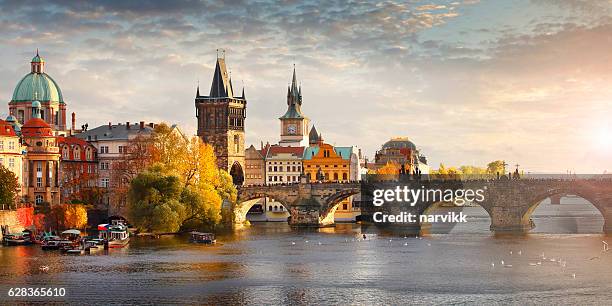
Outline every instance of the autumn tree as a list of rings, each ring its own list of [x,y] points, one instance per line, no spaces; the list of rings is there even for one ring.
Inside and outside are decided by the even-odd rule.
[[[230,175],[226,172],[217,168],[216,159],[213,148],[198,137],[187,138],[174,126],[169,126],[163,123],[157,125],[150,139],[150,149],[151,165],[146,173],[139,175],[133,180],[129,190],[128,203],[131,219],[135,218],[142,219],[141,214],[151,217],[153,207],[161,207],[170,214],[163,216],[171,226],[166,226],[165,229],[179,229],[212,228],[221,221],[221,209],[223,201],[235,202],[237,194]],[[170,193],[167,198],[161,202],[157,199],[151,200],[146,193],[136,192],[140,188],[144,188],[142,180],[148,176],[150,180],[152,175],[165,179],[174,178],[179,189],[178,193]],[[158,225],[146,223],[152,221],[141,223],[143,229],[160,230]]]
[[[0,163],[0,208],[3,207],[12,208],[14,207],[18,189],[19,189],[19,184],[18,179],[14,173],[2,165]]]
[[[497,175],[497,174],[504,175],[505,173],[505,162],[500,160],[498,160],[488,163],[487,168],[487,172],[488,174]]]
[[[397,162],[393,161],[389,161],[383,166],[376,170],[376,174],[387,175],[398,175],[400,171],[401,167]]]

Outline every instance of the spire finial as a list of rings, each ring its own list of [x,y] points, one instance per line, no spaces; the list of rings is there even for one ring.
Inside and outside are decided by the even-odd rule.
[[[36,51],[36,56],[39,56],[39,48],[37,48]]]

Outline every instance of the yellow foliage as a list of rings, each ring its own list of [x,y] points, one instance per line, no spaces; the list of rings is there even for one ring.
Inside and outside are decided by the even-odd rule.
[[[389,162],[388,162],[382,167],[376,170],[376,173],[379,174],[395,174],[395,175],[399,174],[401,167],[398,163],[391,161]]]

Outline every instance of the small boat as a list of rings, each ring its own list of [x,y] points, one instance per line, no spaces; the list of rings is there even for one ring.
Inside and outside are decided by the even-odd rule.
[[[75,229],[71,229],[69,230],[63,231],[61,234],[61,239],[59,243],[59,249],[64,252],[71,250],[78,249],[80,249],[82,240],[80,231]]]
[[[44,250],[58,250],[60,247],[60,242],[63,240],[58,236],[44,236],[41,242],[41,248]]]
[[[215,244],[216,242],[215,235],[212,233],[207,233],[197,232],[193,231],[195,232],[191,232],[190,242],[195,243],[211,244]]]
[[[128,231],[128,227],[120,220],[113,220],[113,224],[102,224],[98,225],[99,235],[99,239],[101,239],[108,242],[108,247],[113,248],[122,248],[128,245],[130,240]]]
[[[34,239],[32,237],[32,233],[27,230],[20,233],[8,234],[3,237],[3,244],[10,246],[25,245],[29,245],[34,243]]]

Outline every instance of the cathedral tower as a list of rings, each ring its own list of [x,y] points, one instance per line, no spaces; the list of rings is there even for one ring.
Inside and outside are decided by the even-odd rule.
[[[225,52],[222,52],[222,56],[217,55],[217,60],[209,96],[202,96],[198,85],[195,101],[196,113],[198,125],[197,135],[207,143],[213,146],[217,159],[218,168],[228,171],[233,178],[234,184],[240,185],[244,182],[245,152],[245,136],[246,100],[243,89],[240,97],[234,95],[231,77],[227,71],[225,60]]]
[[[301,109],[302,102],[301,85],[298,88],[295,68],[294,66],[292,81],[291,85],[288,87],[287,96],[287,103],[288,107],[286,113],[279,118],[281,122],[281,139],[278,145],[289,147],[295,147],[308,146],[308,133],[309,119],[302,114]]]

